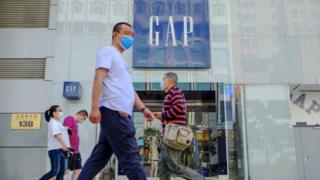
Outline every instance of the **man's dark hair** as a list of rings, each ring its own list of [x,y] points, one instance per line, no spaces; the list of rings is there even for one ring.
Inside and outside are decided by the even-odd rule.
[[[79,110],[81,111],[77,112],[77,114],[82,115],[88,117],[88,112],[85,110]]]
[[[124,22],[120,22],[114,25],[112,33],[116,32],[120,32],[121,26],[122,25],[126,25],[132,28],[132,27],[133,26],[128,23]],[[112,37],[113,39],[113,36]]]

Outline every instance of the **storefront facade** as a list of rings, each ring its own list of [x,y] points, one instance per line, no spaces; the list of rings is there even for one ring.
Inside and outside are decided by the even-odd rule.
[[[37,40],[37,35],[43,37],[39,29],[36,34],[23,29],[1,29],[0,37],[14,43],[9,49],[20,49],[15,52],[9,51],[7,46],[0,46],[1,54],[0,61],[6,58],[46,58],[45,77],[34,80],[24,79],[1,78],[0,97],[5,101],[1,103],[0,114],[8,125],[12,113],[43,112],[50,104],[58,104],[62,106],[66,114],[72,114],[81,109],[91,109],[91,94],[96,52],[101,48],[110,44],[113,25],[118,22],[123,21],[131,23],[136,31],[135,46],[124,54],[137,92],[151,109],[157,111],[161,110],[163,94],[160,88],[160,83],[164,74],[169,71],[177,72],[179,79],[179,85],[186,94],[189,109],[188,116],[196,137],[188,152],[183,155],[183,162],[210,178],[267,180],[274,179],[315,179],[320,171],[308,167],[319,166],[317,154],[308,151],[319,147],[309,147],[305,138],[309,140],[319,135],[316,128],[320,121],[317,99],[320,95],[316,86],[320,81],[320,74],[318,70],[320,51],[320,2],[316,0],[270,0],[266,1],[250,0],[105,0],[58,0],[49,2],[50,12],[48,27],[51,38],[44,39],[49,45],[40,47],[43,41]],[[156,169],[159,135],[161,127],[159,122],[147,123],[139,113],[135,111],[134,115],[137,134],[137,139],[146,173],[150,177],[157,177]],[[80,125],[81,151],[85,162],[97,140],[99,127],[86,122]],[[46,157],[45,138],[39,139],[30,147],[23,143],[9,144],[5,137],[0,145],[0,157],[5,161],[5,154],[10,154],[8,148],[24,153],[27,148],[36,149],[38,156]],[[64,82],[78,82],[81,87],[81,97],[77,99],[63,98]],[[112,161],[98,176],[123,178],[117,171],[116,161]],[[46,133],[46,123],[43,119],[40,131],[17,132],[28,136],[38,136]],[[13,36],[17,33],[29,37],[21,40]],[[1,125],[8,135],[17,133]],[[22,51],[29,46],[40,50]],[[11,172],[5,171],[5,177],[14,177]],[[15,164],[8,163],[8,170]],[[307,90],[306,97],[300,95]],[[315,86],[305,86],[311,83]],[[29,176],[37,177],[41,174]],[[36,39],[33,43],[32,36]]]

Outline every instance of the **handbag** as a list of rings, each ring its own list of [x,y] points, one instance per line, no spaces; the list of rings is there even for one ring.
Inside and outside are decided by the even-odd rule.
[[[183,150],[189,146],[191,145],[193,138],[193,133],[191,129],[187,126],[183,126],[175,124],[166,124],[164,135],[164,137],[163,139],[165,144],[170,147],[176,150]]]
[[[69,156],[67,160],[67,168],[70,170],[74,170],[75,169],[77,164],[76,165],[77,157],[73,154]]]

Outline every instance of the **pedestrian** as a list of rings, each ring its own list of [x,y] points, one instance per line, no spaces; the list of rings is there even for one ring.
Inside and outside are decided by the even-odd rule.
[[[148,120],[154,119],[154,115],[144,104],[134,90],[132,81],[127,64],[123,56],[123,52],[132,46],[134,39],[134,34],[132,26],[125,22],[120,22],[114,26],[112,34],[112,44],[103,48],[97,53],[96,60],[95,74],[92,93],[92,106],[89,118],[92,123],[100,123],[101,129],[98,142],[88,160],[86,161],[78,179],[81,180],[90,180],[96,176],[96,174],[102,170],[108,162],[113,152],[116,156],[120,167],[119,172],[126,175],[129,180],[145,180],[146,176],[140,164],[140,157],[135,136],[136,132],[132,118],[132,114],[134,105],[138,111],[144,114],[144,117]]]
[[[65,152],[67,152],[70,145],[67,130],[62,124],[60,121],[63,115],[63,112],[60,106],[56,105],[52,105],[49,109],[45,111],[45,118],[47,122],[48,120],[48,154],[50,159],[51,169],[51,170],[40,178],[40,180],[48,180],[52,178],[54,178],[57,180],[63,180],[64,173],[65,169],[66,159],[64,155]]]
[[[63,125],[68,128],[70,145],[71,145],[71,149],[73,150],[73,156],[71,156],[68,160],[68,169],[72,171],[72,180],[77,180],[80,173],[81,167],[82,169],[81,161],[81,157],[79,148],[80,140],[79,135],[78,124],[76,123],[81,123],[85,121],[87,119],[88,115],[87,111],[85,110],[81,110],[78,112],[73,116],[69,116],[65,118]]]
[[[172,125],[177,127],[178,130],[179,126],[183,127],[187,127],[187,110],[185,97],[183,91],[177,86],[178,78],[177,74],[173,72],[169,72],[164,75],[163,81],[161,84],[162,88],[165,92],[165,96],[163,106],[163,112],[155,112],[156,118],[162,121],[164,129]],[[179,149],[175,149],[163,142],[163,148],[160,154],[159,169],[159,174],[160,180],[170,180],[171,173],[186,179],[199,180],[204,180],[204,177],[195,171],[188,167],[181,165],[181,156],[183,150]],[[164,135],[165,137],[167,132],[168,134],[167,128]]]

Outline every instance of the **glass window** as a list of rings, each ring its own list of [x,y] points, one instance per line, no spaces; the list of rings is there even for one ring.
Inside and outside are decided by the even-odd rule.
[[[307,17],[307,13],[303,10],[301,10],[300,13],[302,18],[306,18]]]
[[[222,3],[215,3],[213,6],[213,15],[216,16],[226,16],[226,5]]]
[[[256,20],[256,15],[249,15],[249,20],[254,21]]]
[[[247,146],[248,149],[250,178],[262,180],[279,179],[297,179],[296,161],[295,154],[295,148],[293,132],[291,125],[291,117],[289,105],[290,105],[289,92],[289,88],[286,86],[251,86],[247,85],[245,89],[245,102],[246,106],[245,110],[246,116]]]
[[[249,6],[250,8],[254,8],[255,6],[255,2],[253,1],[249,1]]]
[[[197,83],[195,84],[196,88],[195,86],[196,90],[200,91],[204,91],[211,90],[211,84],[209,83]]]
[[[187,91],[191,90],[191,84],[190,83],[182,82],[178,82],[178,85],[177,86],[181,88],[183,90]]]
[[[78,3],[74,5],[74,11],[72,12],[79,14],[80,12],[81,14],[83,9],[82,8],[82,4],[78,4]]]
[[[242,8],[247,8],[248,6],[248,2],[247,1],[244,1],[240,2],[241,9]]]
[[[64,3],[60,1],[58,1],[58,11],[59,13],[63,13],[64,7]]]
[[[136,9],[137,13],[145,13],[146,11],[146,6],[147,6],[145,2],[140,2],[139,5],[136,6]]]
[[[90,13],[97,14],[106,14],[106,4],[102,3],[95,3],[97,2],[93,3],[90,5]]]
[[[196,14],[201,14],[204,10],[203,11],[204,8],[202,4],[199,3],[194,5],[193,13]]]
[[[175,5],[175,10],[177,14],[183,14],[181,15],[185,14],[186,9],[186,5],[184,4],[180,1]]]
[[[125,13],[125,11],[123,11],[123,10],[125,6],[125,4],[118,2],[116,3],[111,7],[113,7],[112,10],[113,14],[116,16],[122,17]]]
[[[291,16],[293,17],[297,17],[298,15],[298,11],[295,9],[293,9],[289,12],[291,12]]]
[[[155,15],[160,15],[164,14],[166,9],[165,8],[165,4],[162,2],[154,2],[152,5],[152,10]]]
[[[228,50],[226,49],[214,49],[213,54],[213,58],[216,59],[214,66],[214,67],[219,68],[220,68],[228,70]]]
[[[216,42],[227,42],[228,38],[227,35],[228,37],[228,26],[224,25],[213,25],[212,30],[213,28],[213,41]]]
[[[240,19],[243,21],[248,21],[248,15],[241,15]]]
[[[137,90],[146,90],[146,83],[140,82],[134,82],[133,85],[134,85],[134,89]]]
[[[154,82],[152,83],[151,84],[151,90],[162,90],[160,86],[160,83],[158,82]]]

